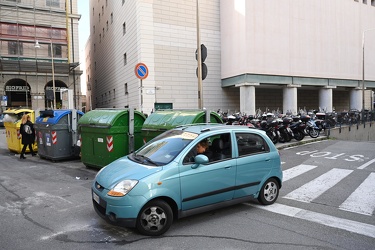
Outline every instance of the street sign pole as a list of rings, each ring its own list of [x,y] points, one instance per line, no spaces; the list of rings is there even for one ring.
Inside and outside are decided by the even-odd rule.
[[[141,78],[140,81],[140,111],[143,112],[143,83]]]
[[[148,72],[148,67],[143,63],[138,63],[135,67],[135,73],[136,77],[140,79],[140,92],[139,90],[140,109],[141,113],[143,110],[143,85],[142,80],[147,78],[149,71]]]
[[[197,32],[197,52],[198,72],[198,105],[199,109],[203,109],[203,94],[202,75],[202,64],[200,38],[199,19],[199,0],[196,0],[196,12]]]

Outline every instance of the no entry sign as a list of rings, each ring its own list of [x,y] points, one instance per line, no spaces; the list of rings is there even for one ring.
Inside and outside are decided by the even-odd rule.
[[[142,80],[147,78],[148,74],[148,70],[147,66],[143,63],[138,63],[135,67],[135,74],[137,77],[138,78]]]

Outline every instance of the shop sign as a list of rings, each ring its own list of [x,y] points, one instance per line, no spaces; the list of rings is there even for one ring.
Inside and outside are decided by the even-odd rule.
[[[59,92],[61,90],[68,89],[65,87],[59,87],[55,86],[55,92]],[[53,86],[46,86],[46,90],[53,90]]]
[[[29,88],[30,90],[29,86],[6,86],[5,89],[5,91],[10,92],[24,92],[28,91],[29,93]]]

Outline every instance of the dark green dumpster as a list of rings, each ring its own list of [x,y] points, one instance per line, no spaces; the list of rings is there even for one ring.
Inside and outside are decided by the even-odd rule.
[[[147,142],[154,138],[163,132],[178,126],[190,124],[207,123],[205,122],[216,123],[223,123],[220,115],[215,112],[211,112],[200,110],[159,110],[149,115],[144,123],[142,128],[142,132],[143,140]],[[207,114],[210,113],[208,120]]]
[[[139,148],[143,145],[141,134],[141,128],[146,118],[141,112],[130,109],[123,110],[113,109],[96,109],[85,114],[79,121],[79,129],[81,137],[81,161],[88,167],[101,168],[115,160],[130,153]]]

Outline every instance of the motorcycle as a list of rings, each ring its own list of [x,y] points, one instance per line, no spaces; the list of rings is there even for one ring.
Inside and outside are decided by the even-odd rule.
[[[266,132],[267,135],[271,140],[275,145],[279,140],[279,138],[276,132],[276,129],[274,129],[278,126],[278,122],[275,120],[269,121],[263,120],[260,123],[260,127],[258,128]]]
[[[301,116],[301,120],[306,126],[305,130],[307,135],[308,135],[312,138],[316,138],[319,137],[321,129],[317,126],[314,120],[308,115],[303,115],[305,116]]]
[[[303,123],[300,119],[300,117],[293,117],[293,121],[295,121],[290,125],[290,129],[293,131],[294,139],[295,139],[298,141],[299,141],[303,140],[306,134],[306,127],[305,123]]]
[[[292,118],[286,117],[282,119],[278,119],[278,130],[279,142],[283,143],[288,142],[290,142],[294,136],[293,131],[289,128],[290,124],[293,120]]]

